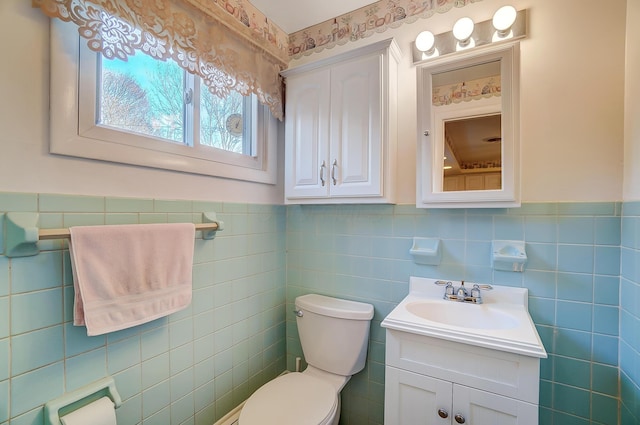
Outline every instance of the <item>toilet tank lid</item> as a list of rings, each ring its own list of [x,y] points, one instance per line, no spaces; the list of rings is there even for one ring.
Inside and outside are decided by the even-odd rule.
[[[297,308],[309,311],[318,314],[332,317],[356,320],[371,320],[374,313],[374,309],[372,305],[365,303],[341,299],[315,294],[309,294],[297,297],[295,303]]]

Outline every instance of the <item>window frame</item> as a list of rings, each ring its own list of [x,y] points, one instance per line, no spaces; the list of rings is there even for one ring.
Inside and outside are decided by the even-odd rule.
[[[197,174],[270,184],[277,184],[277,120],[270,115],[269,108],[254,101],[251,107],[254,117],[251,123],[252,142],[256,148],[255,156],[249,156],[197,144],[198,135],[194,135],[196,141],[193,147],[102,126],[96,125],[97,98],[96,93],[98,54],[89,50],[79,35],[75,25],[55,19],[51,22],[50,140],[50,153]],[[192,102],[199,105],[199,91],[195,90]],[[199,113],[195,112],[194,120],[199,119]]]

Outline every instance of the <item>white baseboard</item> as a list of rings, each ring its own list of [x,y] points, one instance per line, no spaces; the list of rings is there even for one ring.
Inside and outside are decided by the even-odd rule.
[[[237,425],[241,410],[245,402],[243,402],[237,406],[215,423],[214,425]]]

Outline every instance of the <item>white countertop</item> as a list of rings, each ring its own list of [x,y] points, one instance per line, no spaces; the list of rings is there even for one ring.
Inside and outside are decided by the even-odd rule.
[[[493,285],[493,290],[482,290],[483,304],[476,304],[442,299],[446,288],[435,284],[436,279],[410,277],[410,293],[380,324],[385,328],[477,346],[509,352],[533,357],[546,358],[547,354],[528,311],[528,289]],[[420,307],[433,321],[410,312],[407,307]],[[469,292],[475,282],[465,282],[465,286]],[[460,281],[451,281],[456,288],[460,285]],[[423,303],[411,306],[410,303]]]

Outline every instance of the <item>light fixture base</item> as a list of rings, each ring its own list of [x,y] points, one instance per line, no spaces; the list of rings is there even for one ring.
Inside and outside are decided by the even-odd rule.
[[[475,44],[475,47],[458,48],[459,42],[453,35],[453,31],[438,34],[434,36],[435,40],[434,48],[438,51],[438,55],[428,55],[416,48],[415,42],[411,42],[413,65],[429,61],[462,51],[467,51],[472,48],[477,48],[488,45],[520,39],[526,37],[527,33],[527,10],[524,9],[517,12],[515,21],[506,33],[501,34],[494,28],[492,19],[476,23],[471,38]]]

